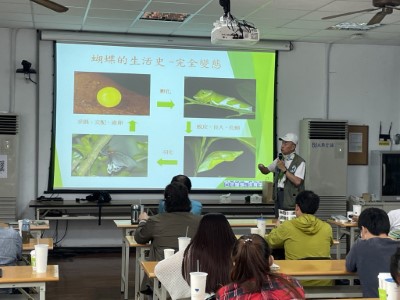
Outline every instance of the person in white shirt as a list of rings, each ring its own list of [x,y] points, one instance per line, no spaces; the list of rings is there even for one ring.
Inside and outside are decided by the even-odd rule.
[[[236,238],[229,223],[224,215],[219,213],[211,213],[203,216],[196,233],[185,251],[179,251],[173,255],[159,262],[155,268],[155,274],[159,280],[165,287],[172,299],[190,298],[190,272],[196,272],[199,264],[200,271],[208,273],[206,285],[206,293],[211,294],[215,293],[220,287],[230,282],[231,260],[231,254]]]
[[[393,238],[394,239],[400,239],[400,209],[396,209],[388,212],[388,215],[390,224],[390,228],[389,237]]]

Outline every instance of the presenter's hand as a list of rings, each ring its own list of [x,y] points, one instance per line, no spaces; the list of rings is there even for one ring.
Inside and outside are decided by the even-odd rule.
[[[281,171],[285,171],[286,169],[284,161],[280,160],[277,161],[277,166]]]
[[[149,218],[148,214],[146,212],[142,212],[142,214],[141,212],[138,218],[139,218],[139,221],[146,220]]]
[[[258,164],[258,169],[259,169],[261,173],[266,174],[268,174],[270,172],[269,169],[262,164]]]

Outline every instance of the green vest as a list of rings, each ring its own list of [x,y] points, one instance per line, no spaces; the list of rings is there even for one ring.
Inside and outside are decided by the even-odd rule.
[[[295,199],[298,193],[305,190],[304,189],[304,179],[302,182],[297,188],[290,180],[286,179],[284,186],[284,192],[283,209],[286,210],[294,210],[295,206]],[[288,172],[290,172],[294,174],[299,165],[303,162],[306,162],[299,155],[295,154],[293,159],[288,169]]]

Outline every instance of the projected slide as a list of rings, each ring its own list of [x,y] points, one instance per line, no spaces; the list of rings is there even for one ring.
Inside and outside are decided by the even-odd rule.
[[[55,124],[49,190],[99,190],[152,191],[164,189],[174,175],[185,174],[191,178],[194,190],[221,191],[261,190],[263,181],[273,179],[260,173],[257,168],[258,162],[268,163],[273,159],[275,60],[275,53],[259,52],[168,49],[56,43],[56,71]]]

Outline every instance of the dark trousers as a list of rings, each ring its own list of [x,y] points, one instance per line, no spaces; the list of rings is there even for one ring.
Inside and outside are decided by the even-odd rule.
[[[279,216],[279,209],[283,209],[284,197],[284,190],[279,188],[278,187],[276,194],[277,198],[276,196],[274,207],[275,213],[275,217],[278,218]]]

